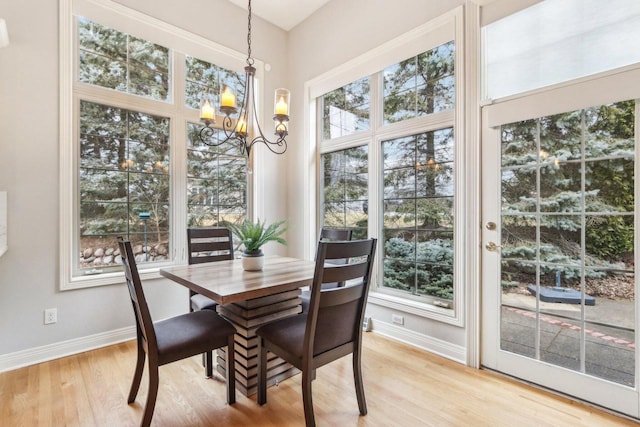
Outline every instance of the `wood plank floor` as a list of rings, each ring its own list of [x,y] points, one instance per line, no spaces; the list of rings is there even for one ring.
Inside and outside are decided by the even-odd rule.
[[[350,356],[318,370],[312,389],[318,426],[573,426],[638,426],[634,422],[504,378],[489,372],[472,369],[417,349],[384,338],[373,333],[366,333],[364,340],[363,362],[365,388],[369,412],[367,416],[359,416],[353,383]],[[134,426],[139,424],[146,395],[146,372],[136,403],[127,406],[126,399],[135,362],[135,342],[128,342],[0,374],[0,426],[14,427],[25,426]],[[219,379],[204,379],[199,356],[161,367],[159,395],[152,426],[304,426],[299,374],[268,390],[268,403],[261,408],[253,398],[247,398],[238,393],[237,403],[231,406],[224,404],[224,383]]]

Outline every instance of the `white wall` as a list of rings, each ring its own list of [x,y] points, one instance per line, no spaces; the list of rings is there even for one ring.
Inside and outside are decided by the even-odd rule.
[[[11,44],[0,50],[0,191],[8,191],[8,250],[0,259],[0,361],[9,354],[133,326],[133,316],[125,285],[117,285],[60,292],[58,280],[59,167],[58,162],[59,145],[58,46],[58,1],[34,0],[26,2],[0,0],[0,13],[7,23]],[[246,52],[246,12],[224,0],[203,0],[184,2],[149,0],[121,0],[123,4],[242,52]],[[271,105],[274,88],[287,85],[286,33],[254,16],[253,25],[253,52],[255,57],[271,64],[273,70],[265,75],[267,106]],[[156,280],[145,284],[153,315],[158,319],[186,311],[188,298],[186,289],[166,281]],[[285,183],[285,168],[265,154],[264,179],[267,190],[263,212],[269,220],[286,217],[287,195]],[[51,325],[43,325],[43,310],[52,307],[58,308],[58,323]],[[272,124],[271,115],[267,113],[265,123]],[[287,250],[274,247],[274,253]]]

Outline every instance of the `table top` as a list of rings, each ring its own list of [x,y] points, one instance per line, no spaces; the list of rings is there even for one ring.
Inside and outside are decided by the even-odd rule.
[[[228,304],[283,292],[311,285],[314,276],[315,262],[293,258],[276,256],[265,256],[263,271],[243,271],[241,259],[189,265],[170,267],[160,269],[160,274],[198,293],[206,296],[221,304]]]

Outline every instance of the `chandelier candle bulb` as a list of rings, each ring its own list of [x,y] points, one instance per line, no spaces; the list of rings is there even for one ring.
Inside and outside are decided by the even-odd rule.
[[[243,135],[247,133],[247,125],[245,119],[244,121],[244,117],[240,117],[237,124],[236,128],[236,132]]]
[[[289,90],[281,88],[275,90],[275,98],[274,115],[283,115],[288,116],[290,96]]]
[[[230,87],[225,87],[222,93],[221,94],[221,107],[227,107],[236,108],[236,102],[234,93],[228,88]]]
[[[213,120],[214,118],[214,109],[208,100],[205,100],[202,105],[201,109],[200,118],[203,120]]]

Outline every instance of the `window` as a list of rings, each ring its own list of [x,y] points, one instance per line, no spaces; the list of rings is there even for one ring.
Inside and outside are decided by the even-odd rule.
[[[442,111],[450,110],[454,107],[455,90],[454,57],[455,51],[453,42],[449,42],[414,57],[388,67],[383,71],[384,99],[384,124],[397,122],[415,117],[419,117]]]
[[[78,263],[79,270],[90,274],[99,272],[101,268],[117,265],[119,259],[114,255],[118,236],[128,236],[139,255],[139,262],[167,259],[169,236],[169,120],[165,118],[81,100],[80,105],[80,158],[79,179],[80,201],[79,246],[80,257]]]
[[[323,139],[327,140],[353,134],[360,131],[369,129],[369,101],[370,83],[369,78],[364,78],[335,90],[323,96]]]
[[[449,128],[385,141],[382,142],[384,184],[383,193],[384,277],[381,285],[386,288],[400,290],[415,296],[431,296],[440,306],[449,307],[453,299],[454,219],[454,148],[453,129]]]
[[[88,17],[71,14],[70,0],[61,2],[61,6],[72,17],[62,55],[74,58],[73,81],[70,85],[62,78],[61,99],[67,99],[73,116],[61,117],[63,140],[61,163],[63,185],[77,191],[61,192],[61,288],[66,289],[118,282],[121,275],[116,238],[123,235],[131,240],[142,272],[151,275],[156,267],[175,261],[183,262],[187,226],[219,225],[223,221],[240,222],[248,216],[248,161],[235,146],[210,147],[199,141],[198,107],[203,97],[218,93],[223,85],[231,86],[240,94],[244,93],[244,74],[234,70],[242,70],[243,56],[233,54],[206,41],[193,42],[195,37],[126,8],[115,5],[109,10],[89,7],[81,0],[75,0],[77,9],[86,10]],[[137,19],[133,35],[115,28],[132,15]],[[184,50],[188,38],[197,55],[186,55],[172,48],[172,40]],[[225,66],[215,65],[217,57]]]
[[[398,42],[391,42],[394,48],[381,47],[382,53],[368,55],[367,60],[375,65],[374,72],[364,77],[359,76],[335,89],[318,93],[316,99],[318,148],[321,158],[319,227],[354,229],[354,237],[365,238],[371,236],[378,238],[378,276],[375,289],[377,301],[385,298],[396,304],[401,301],[427,316],[434,316],[455,324],[460,324],[460,278],[456,276],[456,267],[462,248],[455,242],[461,226],[456,209],[456,189],[462,173],[458,166],[460,128],[455,119],[461,98],[456,90],[457,74],[461,59],[459,38],[453,26],[431,32],[427,23],[420,44],[414,39],[405,40],[408,48],[398,48]],[[333,70],[330,79],[346,81],[340,71]],[[320,79],[317,84],[322,89],[330,87],[331,83]],[[406,57],[399,57],[398,50],[405,52]]]
[[[363,146],[322,154],[323,182],[323,188],[321,208],[323,228],[335,228],[340,229],[349,228],[353,230],[352,239],[362,239],[368,237],[368,146]]]
[[[188,196],[187,207],[188,227],[216,226],[226,221],[236,223],[242,222],[247,216],[247,159],[238,146],[232,146],[227,144],[215,147],[206,146],[199,140],[198,135],[202,125],[194,123],[188,123],[189,145],[187,151],[187,190]]]
[[[514,14],[492,23],[483,28],[485,91],[483,98],[496,99],[583,77],[640,62],[640,49],[632,48],[640,37],[640,3],[636,0],[616,0],[615,6],[603,8],[600,0],[546,0]]]
[[[167,100],[169,96],[169,49],[167,48],[93,22],[85,18],[78,17],[79,69],[78,81],[126,93],[149,97],[158,100]]]

